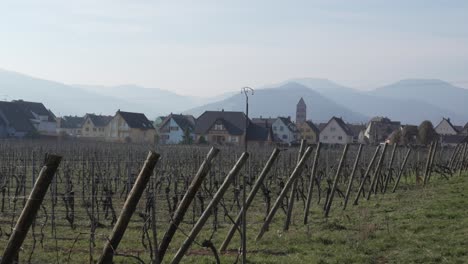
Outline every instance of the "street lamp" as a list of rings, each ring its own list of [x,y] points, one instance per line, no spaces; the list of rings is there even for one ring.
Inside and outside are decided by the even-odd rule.
[[[242,201],[242,209],[243,207],[242,216],[242,228],[241,237],[242,243],[241,247],[242,251],[242,264],[246,264],[247,247],[246,220],[246,178],[244,174],[242,181],[243,190]],[[245,95],[246,101],[246,110],[245,114],[246,114],[244,134],[244,151],[247,152],[248,146],[248,142],[247,135],[249,123],[249,106],[248,99],[249,93],[254,94],[254,90],[250,87],[243,87],[240,92]]]

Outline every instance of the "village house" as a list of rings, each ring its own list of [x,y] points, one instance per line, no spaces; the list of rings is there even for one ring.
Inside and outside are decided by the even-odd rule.
[[[401,127],[401,123],[397,121],[392,121],[388,118],[384,117],[373,117],[369,122],[366,128],[364,133],[365,141],[371,144],[378,144],[386,141],[387,138],[391,135],[393,131],[397,130]]]
[[[170,114],[160,125],[158,130],[159,140],[159,144],[177,144],[181,143],[185,140],[194,141],[195,137],[194,133],[195,127],[195,120],[193,116],[177,114]]]
[[[307,140],[307,142],[312,143],[318,143],[319,139],[320,132],[316,125],[311,122],[313,121],[307,121],[302,123],[296,124],[297,127],[300,132],[300,138],[303,139]]]
[[[36,129],[31,122],[28,116],[19,105],[12,102],[8,102],[0,101],[0,138],[22,138],[26,136],[31,136],[38,133]]]
[[[443,118],[439,124],[435,127],[435,130],[437,134],[445,136],[446,135],[456,135],[463,131],[463,127],[459,126],[455,126],[451,123],[450,118]]]
[[[35,102],[29,102],[21,100],[16,100],[11,102],[16,104],[27,116],[31,123],[36,129],[40,135],[51,136],[56,136],[57,128],[56,116],[41,103]]]
[[[154,143],[156,135],[156,131],[151,121],[149,121],[145,115],[141,113],[126,112],[118,110],[107,126],[107,133],[106,140],[111,141],[117,142],[138,143]]]
[[[467,143],[468,143],[468,135],[460,134],[456,135],[444,135],[440,137],[440,142],[441,146],[449,146],[454,147],[458,145],[458,144]]]
[[[336,117],[332,117],[329,121],[323,128],[320,132],[319,139],[320,137],[320,142],[324,143],[333,144],[346,144],[354,142],[354,137],[353,133],[349,127],[345,123],[341,118]]]
[[[111,121],[113,117],[111,116],[100,115],[92,114],[86,114],[84,118],[84,119],[81,130],[81,137],[85,138],[96,139],[104,139],[108,133],[107,132],[106,130],[110,121]]]
[[[245,135],[245,128],[248,124],[247,135],[247,139],[250,143],[262,145],[272,143],[272,137],[271,130],[263,126],[253,123],[247,118],[243,112],[223,111],[206,111],[196,120],[195,131],[196,141],[200,143],[205,141],[206,143],[217,144],[236,145],[240,146],[244,143]]]
[[[82,132],[82,127],[84,123],[84,117],[74,116],[62,116],[64,117],[59,117],[56,119],[57,123],[57,134],[62,136],[64,135],[72,137],[77,137],[81,136]]]
[[[296,143],[299,139],[300,138],[300,134],[298,129],[296,125],[292,122],[290,117],[278,117],[274,123],[272,125],[272,130],[275,138],[279,139],[282,142],[288,144]]]

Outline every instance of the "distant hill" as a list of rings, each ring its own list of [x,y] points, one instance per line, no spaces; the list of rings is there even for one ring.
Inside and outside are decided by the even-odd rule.
[[[446,104],[441,104],[436,100],[427,100],[433,95],[422,93],[417,96],[407,96],[399,89],[393,89],[398,87],[386,87],[385,92],[376,91],[368,92],[363,92],[337,84],[325,79],[318,79],[304,78],[302,79],[293,79],[293,81],[300,83],[307,87],[316,91],[335,102],[355,111],[368,116],[386,116],[394,120],[399,120],[406,123],[418,124],[424,120],[430,120],[435,123],[440,121],[444,117],[451,117],[455,122],[464,124],[468,118],[468,111],[464,111],[461,107],[450,107]],[[460,88],[460,92],[468,94],[468,90]],[[451,101],[447,97],[442,97],[446,100]],[[432,84],[427,87],[431,88]]]
[[[31,101],[42,102],[57,115],[80,115],[93,112],[99,114],[114,114],[119,107],[123,109],[131,109],[136,106],[120,99],[104,96],[71,86],[56,82],[40,79],[17,73],[8,71],[0,70],[0,94],[7,96],[8,100],[21,99]]]
[[[393,84],[378,88],[373,91],[369,92],[369,94],[374,95],[383,96],[387,98],[406,99],[412,99],[427,103],[438,107],[442,109],[446,109],[458,114],[462,114],[465,119],[468,114],[468,90],[437,79],[409,79],[405,80],[402,80]]]
[[[303,78],[287,80],[281,83],[256,89],[255,95],[250,97],[250,116],[291,116],[294,120],[296,103],[302,96],[308,107],[308,117],[317,122],[327,121],[333,115],[342,117],[348,122],[366,122],[372,116],[384,116],[406,123],[418,124],[426,118],[436,124],[443,117],[450,117],[455,124],[464,125],[468,120],[468,90],[443,81],[431,79],[413,79],[403,80],[377,89],[373,91],[364,92],[338,84],[325,79]],[[144,113],[150,118],[171,113],[190,113],[198,116],[206,110],[229,110],[244,111],[245,105],[244,95],[239,92],[229,92],[209,98],[185,96],[161,89],[144,87],[133,85],[109,86],[70,85],[41,79],[10,71],[0,70],[0,98],[4,99],[6,95],[8,100],[19,99],[42,102],[57,115],[80,115],[91,113],[113,115],[117,109]]]
[[[255,90],[255,94],[249,97],[250,106],[248,115],[253,116],[273,117],[278,116],[290,116],[295,119],[296,104],[302,96],[308,107],[308,117],[317,122],[327,121],[333,116],[337,116],[342,117],[349,122],[367,122],[368,116],[354,112],[350,109],[342,106],[301,84],[294,82],[290,82],[275,88],[259,89]],[[224,100],[212,103],[186,111],[188,113],[198,116],[206,110],[214,110],[241,111],[245,111],[245,96],[239,93]]]
[[[43,102],[49,108],[57,115],[82,115],[86,113],[91,113],[112,115],[119,109],[128,111],[141,112],[145,113],[149,118],[153,118],[159,115],[163,115],[172,112],[176,113],[189,108],[224,97],[220,97],[213,99],[197,98],[178,95],[174,93],[159,89],[153,89],[141,87],[133,85],[125,85],[113,87],[78,85],[69,85],[57,82],[41,79],[10,71],[0,70],[0,96],[9,100],[21,99],[29,101]]]

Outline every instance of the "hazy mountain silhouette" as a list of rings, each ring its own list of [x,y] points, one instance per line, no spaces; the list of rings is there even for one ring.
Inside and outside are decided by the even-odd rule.
[[[439,122],[444,117],[450,117],[456,122],[463,122],[468,119],[468,112],[463,110],[459,107],[450,108],[445,104],[441,104],[436,100],[428,99],[435,95],[422,93],[417,96],[410,96],[406,97],[399,89],[392,89],[397,87],[386,87],[386,92],[390,94],[397,94],[402,96],[391,96],[377,91],[366,92],[360,91],[337,84],[325,79],[320,79],[305,78],[301,79],[293,79],[293,81],[300,83],[310,88],[331,99],[337,103],[362,114],[369,116],[386,116],[392,119],[408,123],[418,124],[422,121],[427,119],[433,122]],[[468,95],[468,90],[460,88],[460,90]],[[432,84],[427,87],[431,88]]]
[[[319,122],[327,121],[333,116],[339,116],[350,122],[367,122],[368,116],[354,112],[350,109],[342,106],[301,84],[293,82],[290,82],[275,88],[257,89],[254,95],[249,97],[250,106],[248,115],[257,117],[261,116],[265,117],[290,116],[295,119],[296,104],[302,96],[308,107],[308,118]],[[239,93],[221,101],[209,104],[186,111],[197,116],[207,110],[245,111],[245,96]]]
[[[461,114],[465,117],[468,115],[468,89],[461,88],[444,81],[435,79],[407,79],[382,87],[378,88],[373,91],[369,92],[369,94],[387,97],[387,98],[391,98],[404,99],[402,98],[412,99],[431,104],[443,109],[447,109],[453,112]]]

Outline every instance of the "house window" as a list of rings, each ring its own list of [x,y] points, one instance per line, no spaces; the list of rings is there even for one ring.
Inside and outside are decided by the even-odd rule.
[[[98,130],[95,128],[93,128],[93,131],[96,132]]]
[[[289,137],[287,135],[283,135],[282,137],[283,139],[287,139]]]
[[[338,136],[338,140],[341,141],[342,141],[343,137],[342,139],[342,136]]]
[[[331,131],[335,131],[337,129],[335,127],[331,127],[330,130]]]
[[[325,141],[326,140],[328,139],[328,136],[325,136],[323,137]]]
[[[232,136],[234,137],[230,137],[231,140],[229,141],[236,143],[234,142],[238,142],[238,137]]]
[[[169,128],[171,129],[169,130],[174,131],[178,131],[179,129],[179,127],[175,126]]]
[[[223,130],[223,125],[221,124],[215,124],[214,129],[215,130]]]
[[[282,126],[280,126],[280,131],[283,131],[284,129],[284,127]]]
[[[276,131],[277,129],[276,125],[275,127],[274,125],[273,130]]]
[[[85,131],[87,131],[88,133],[89,129],[88,126],[87,128],[86,126]]]

